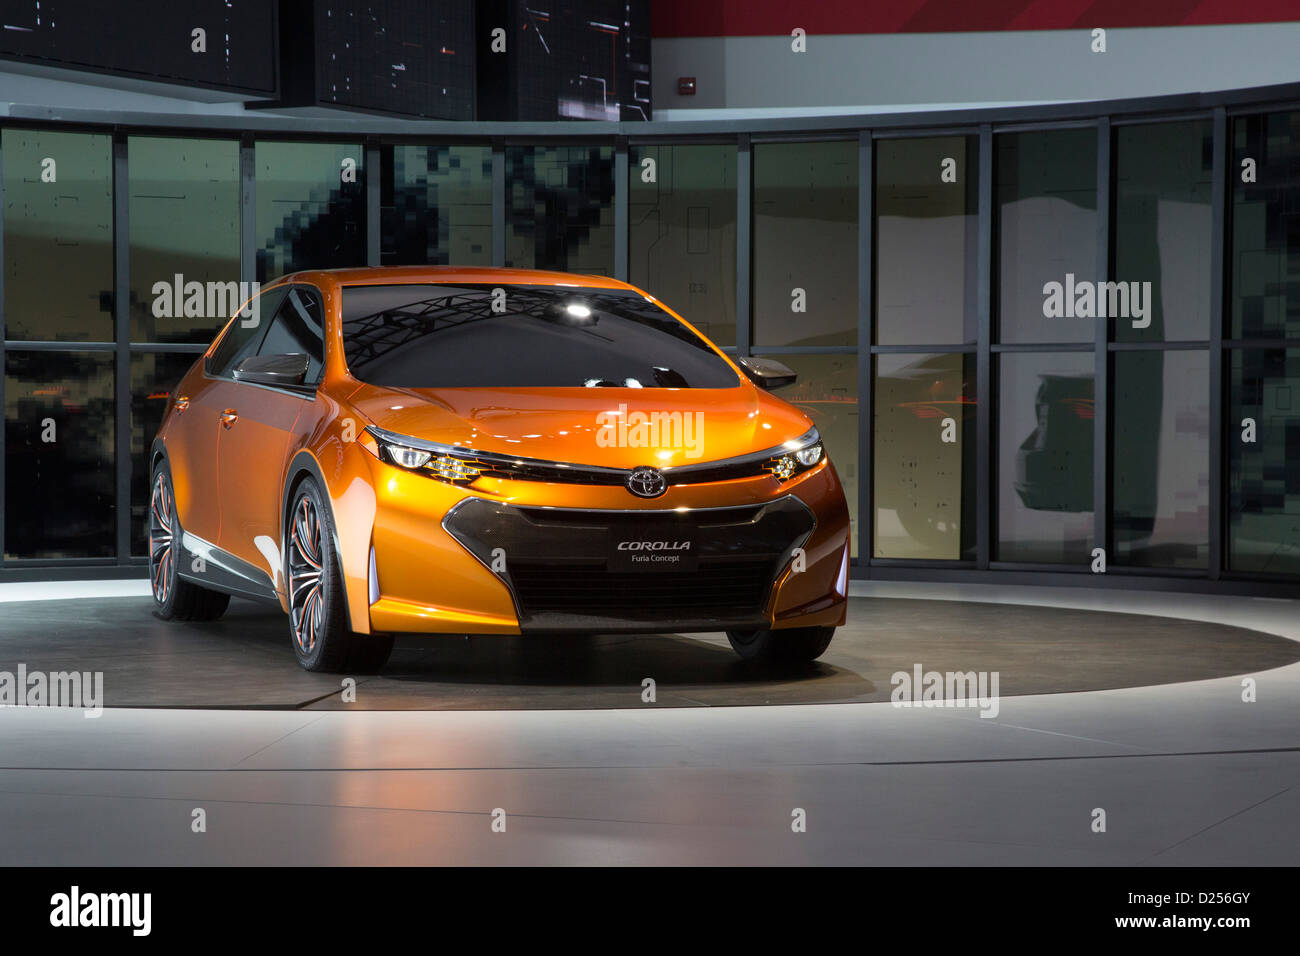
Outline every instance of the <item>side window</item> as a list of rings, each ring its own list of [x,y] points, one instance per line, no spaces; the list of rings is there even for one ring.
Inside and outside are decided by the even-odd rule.
[[[227,330],[212,355],[207,368],[208,374],[219,377],[232,377],[234,369],[240,361],[256,352],[268,325],[285,296],[288,287],[279,287],[260,294],[254,318],[238,315]]]
[[[261,356],[284,354],[306,354],[309,360],[305,384],[310,385],[318,384],[322,376],[324,355],[323,311],[319,295],[305,287],[295,287],[289,293],[276,314],[257,353]]]

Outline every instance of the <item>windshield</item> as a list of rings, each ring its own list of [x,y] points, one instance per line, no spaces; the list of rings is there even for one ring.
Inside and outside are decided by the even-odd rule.
[[[392,387],[570,387],[731,388],[740,384],[737,374],[701,337],[640,293],[617,289],[523,285],[422,285],[344,286],[342,300],[342,326],[346,360],[353,376],[369,384]]]

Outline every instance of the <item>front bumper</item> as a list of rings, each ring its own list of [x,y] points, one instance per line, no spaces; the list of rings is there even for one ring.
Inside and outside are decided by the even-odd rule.
[[[681,632],[842,624],[846,602],[848,514],[839,480],[829,461],[782,485],[770,476],[670,488],[663,497],[643,502],[620,488],[481,479],[471,488],[451,485],[371,459],[376,498],[372,542],[376,588],[367,607],[370,629],[379,632],[514,634],[573,632]],[[686,561],[645,563],[618,546],[627,541],[690,545],[675,552]]]

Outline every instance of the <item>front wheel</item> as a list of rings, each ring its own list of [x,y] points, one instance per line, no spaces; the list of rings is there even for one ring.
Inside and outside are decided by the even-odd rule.
[[[832,627],[808,627],[777,630],[727,631],[727,637],[734,651],[744,660],[795,662],[806,662],[814,660],[824,653],[832,639],[836,629]]]
[[[349,626],[340,561],[336,552],[332,516],[315,481],[307,477],[295,492],[288,523],[285,577],[289,597],[291,638],[298,661],[305,670],[329,672],[371,672],[379,670],[387,660],[393,645],[391,635],[355,635]]]

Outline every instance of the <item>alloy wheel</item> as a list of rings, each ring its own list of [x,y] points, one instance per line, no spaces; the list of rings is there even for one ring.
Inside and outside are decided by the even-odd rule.
[[[301,495],[295,507],[289,546],[289,595],[293,632],[300,651],[305,654],[312,653],[321,631],[324,614],[323,599],[323,556],[320,521],[316,506],[308,495]]]
[[[166,471],[160,471],[155,479],[151,496],[149,526],[149,562],[152,590],[156,602],[161,605],[166,603],[171,592],[174,563],[173,497]]]

